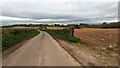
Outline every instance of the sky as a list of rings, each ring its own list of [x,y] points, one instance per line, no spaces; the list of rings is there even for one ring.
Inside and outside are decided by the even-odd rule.
[[[109,22],[117,22],[118,20],[118,0],[91,0],[93,1],[87,0],[8,0],[10,1],[4,0],[5,1],[0,0],[0,9],[1,7],[0,14],[0,25],[5,25],[22,24],[55,24],[77,24],[82,23],[93,24],[97,24],[105,22],[111,23]]]

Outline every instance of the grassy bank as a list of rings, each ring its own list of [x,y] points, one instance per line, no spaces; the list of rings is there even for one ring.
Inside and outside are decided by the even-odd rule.
[[[73,36],[73,37],[67,34],[66,34],[61,30],[43,30],[49,33],[52,37],[56,39],[60,39],[66,41],[73,42],[77,43],[75,42],[85,43],[82,41],[78,38]]]
[[[36,30],[34,29],[9,29],[5,28],[7,29],[2,29],[2,50],[4,51],[10,47],[14,45],[15,45],[15,44],[20,42],[31,38],[37,35],[38,34],[40,33]]]

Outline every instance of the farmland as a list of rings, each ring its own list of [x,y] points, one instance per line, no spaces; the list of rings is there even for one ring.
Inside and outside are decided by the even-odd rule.
[[[98,29],[88,28],[85,28],[81,29],[75,29],[74,35],[78,38],[79,38],[87,44],[74,43],[68,42],[62,40],[58,40],[59,44],[70,54],[79,62],[83,65],[91,66],[95,65],[99,66],[103,65],[101,66],[107,66],[111,65],[116,66],[118,65],[117,57],[118,59],[118,29]]]
[[[52,30],[61,30],[65,28],[66,27],[47,27],[47,29]]]
[[[32,29],[36,29],[40,27],[30,27],[20,26],[16,26],[14,27],[10,27],[13,29],[24,29],[22,28],[26,29],[25,28],[27,29],[31,28]]]
[[[110,46],[113,47],[117,47],[118,41],[118,29],[93,29],[87,28],[89,29],[76,29],[75,32],[75,36],[80,38],[88,43],[93,46],[98,47],[106,47],[106,48]]]
[[[4,51],[10,47],[20,42],[31,38],[35,36],[39,33],[37,30],[33,29],[12,29],[8,28],[10,29],[6,28],[3,28],[2,31],[2,47],[3,51]]]
[[[71,36],[69,32],[65,29],[62,27],[56,28],[58,27],[47,27],[47,29],[42,29],[38,28],[42,31],[43,31],[41,38],[41,43],[45,41],[43,38],[47,38],[45,43],[41,45],[47,45],[49,41],[48,40],[48,36],[45,36],[46,33],[44,33],[44,31],[48,33],[59,43],[61,47],[65,49],[74,59],[84,66],[107,66],[111,65],[116,66],[118,65],[117,61],[118,55],[118,45],[117,47],[118,41],[118,29],[106,29],[90,28],[74,29],[74,36]],[[16,27],[14,28],[3,28],[3,34],[2,32],[3,37],[2,42],[3,40],[3,47],[1,47],[5,50],[14,45],[17,43],[21,42],[21,41],[29,39],[37,35],[39,33],[36,29],[39,27],[31,28],[33,27],[28,28],[26,27]],[[34,43],[34,41],[32,41],[33,43],[30,44],[32,44]],[[36,42],[39,43],[38,40]],[[35,44],[38,45],[40,44]],[[38,39],[40,39],[39,37]]]

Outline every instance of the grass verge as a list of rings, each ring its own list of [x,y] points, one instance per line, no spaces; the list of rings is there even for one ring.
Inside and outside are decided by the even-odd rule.
[[[78,38],[73,36],[71,36],[69,35],[64,33],[62,30],[43,30],[50,34],[53,38],[58,39],[59,39],[70,42],[75,42],[73,43],[79,42],[83,44],[85,43]]]
[[[34,29],[9,29],[5,28],[7,29],[2,29],[2,51],[4,51],[10,47],[22,41],[27,40],[37,35],[38,34],[40,33],[36,30]]]

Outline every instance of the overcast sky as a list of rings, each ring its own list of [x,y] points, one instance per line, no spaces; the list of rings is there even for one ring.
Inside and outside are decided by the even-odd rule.
[[[79,0],[33,0],[28,0],[30,1],[24,0],[19,1],[17,0],[12,0],[7,1],[5,0],[3,1],[1,0],[0,7],[1,9],[2,7],[2,11],[0,11],[0,23],[3,23],[1,25],[21,24],[27,24],[31,23],[36,24],[53,24],[57,23],[62,24],[67,24],[76,23],[74,24],[85,23],[92,24],[106,22],[111,22],[118,21],[118,0],[101,0],[100,2],[95,0],[94,1],[84,0],[85,1]]]

